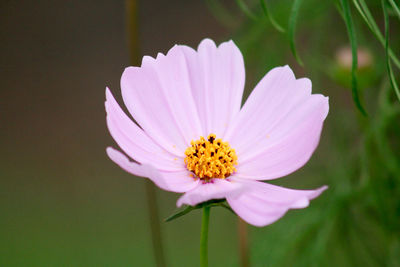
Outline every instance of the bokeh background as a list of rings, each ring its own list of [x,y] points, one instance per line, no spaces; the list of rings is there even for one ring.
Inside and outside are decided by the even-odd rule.
[[[1,0],[0,5],[0,192],[0,266],[155,266],[151,243],[144,179],[131,176],[120,169],[106,157],[105,148],[115,144],[108,132],[105,121],[104,94],[107,85],[120,100],[119,79],[125,67],[129,65],[129,52],[125,1],[25,1]],[[141,54],[154,56],[159,52],[165,52],[176,43],[196,46],[206,36],[218,42],[233,39],[243,52],[246,66],[246,96],[265,73],[274,66],[289,64],[298,77],[308,76],[313,82],[313,90],[330,97],[330,113],[326,121],[319,147],[310,161],[303,169],[273,183],[296,188],[313,188],[326,184],[331,188],[306,209],[291,211],[277,223],[263,228],[249,227],[249,254],[251,266],[400,266],[400,106],[388,79],[384,47],[374,36],[355,8],[351,5],[360,51],[358,76],[359,92],[368,116],[362,116],[353,103],[350,87],[351,53],[348,49],[349,41],[338,1],[304,1],[298,14],[296,30],[296,47],[305,67],[297,63],[290,50],[288,34],[277,31],[263,12],[259,1],[223,1],[219,0],[197,1],[174,0],[142,1],[138,0],[137,44]],[[197,266],[201,212],[195,211],[180,219],[167,223],[161,222],[167,266]],[[237,218],[225,210],[214,208],[211,215],[209,243],[210,266],[239,266]],[[271,1],[267,5],[277,22],[287,31],[293,0]],[[178,195],[156,189],[161,219],[173,213]],[[400,41],[399,24],[395,10],[389,6],[391,46],[395,54],[399,54]],[[383,34],[383,15],[380,1],[371,1],[367,3]]]

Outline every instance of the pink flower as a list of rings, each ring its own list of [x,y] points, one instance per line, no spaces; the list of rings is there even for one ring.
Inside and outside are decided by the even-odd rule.
[[[252,92],[245,104],[241,107],[245,78],[245,72],[242,54],[232,40],[217,46],[211,39],[205,39],[200,44],[197,51],[187,46],[176,45],[165,55],[159,53],[156,59],[145,55],[141,67],[127,67],[121,78],[122,95],[125,104],[137,125],[123,112],[107,87],[106,94],[107,125],[112,136],[123,151],[136,162],[129,160],[126,155],[110,147],[106,149],[109,157],[124,170],[138,176],[148,177],[159,187],[165,190],[184,194],[179,198],[177,205],[194,205],[213,199],[226,199],[233,210],[245,221],[256,226],[265,226],[278,220],[290,209],[304,208],[327,188],[326,186],[313,190],[295,190],[265,183],[259,180],[270,180],[290,174],[301,167],[308,161],[318,144],[323,124],[329,109],[328,98],[319,94],[311,94],[311,81],[306,78],[296,79],[291,69],[287,66],[274,68],[265,75]]]

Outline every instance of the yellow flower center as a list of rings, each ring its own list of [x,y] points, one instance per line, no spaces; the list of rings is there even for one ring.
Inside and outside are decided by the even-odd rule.
[[[186,157],[184,160],[188,170],[194,173],[198,178],[206,180],[213,178],[219,178],[223,179],[229,176],[237,169],[233,166],[237,164],[237,156],[234,149],[231,148],[228,142],[224,142],[220,139],[216,139],[216,134],[210,134],[207,139],[201,136],[199,140],[191,141],[191,146],[186,149],[185,153]]]

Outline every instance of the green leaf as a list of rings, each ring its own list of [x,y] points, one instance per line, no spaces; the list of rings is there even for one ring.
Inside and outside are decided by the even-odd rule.
[[[242,0],[235,0],[237,5],[238,5],[238,6],[242,11],[245,15],[246,15],[251,19],[256,20],[257,18],[248,7],[246,3]]]
[[[294,0],[289,18],[288,29],[288,33],[291,51],[298,63],[302,66],[303,66],[303,62],[302,61],[298,55],[295,44],[295,31],[297,20],[298,13],[302,2],[302,0]]]
[[[176,212],[165,219],[164,221],[167,222],[171,221],[180,217],[190,212],[195,209],[196,209],[196,207],[190,206],[186,206],[185,208],[181,210]]]
[[[285,29],[276,22],[269,10],[266,3],[266,0],[260,0],[260,3],[262,8],[265,15],[269,20],[270,22],[277,31],[284,33],[285,31]]]
[[[219,206],[224,208],[228,210],[234,214],[236,215],[236,213],[232,210],[230,206],[229,206],[224,203],[220,203]]]
[[[203,208],[204,207],[222,207],[229,210],[230,211],[235,214],[231,208],[227,205],[225,203],[226,199],[215,199],[204,202],[203,202],[195,206],[186,206],[182,209],[178,211],[177,211],[165,219],[164,221],[167,222],[171,221],[189,213],[190,212],[194,210]]]
[[[356,8],[372,32],[378,40],[384,47],[385,45],[385,40],[371,13],[369,9],[364,0],[353,0],[353,3]],[[400,61],[389,47],[388,49],[389,51],[389,55],[391,58],[394,64],[399,68],[400,68]]]
[[[392,7],[399,19],[400,19],[400,10],[399,8],[394,1],[395,0],[388,0],[390,3]]]
[[[225,199],[214,199],[204,202],[201,203],[195,206],[195,207],[202,208],[206,206],[217,206],[221,203],[222,203],[226,201]]]
[[[344,14],[342,9],[341,4],[338,0],[335,1],[335,6],[337,10],[344,21]]]
[[[341,0],[341,4],[343,11],[344,18],[350,42],[352,53],[352,66],[351,70],[352,82],[352,92],[353,100],[360,112],[365,116],[367,115],[360,101],[359,96],[357,82],[357,78],[356,73],[358,65],[357,52],[357,44],[356,37],[349,4],[348,0]]]
[[[387,5],[384,0],[381,0],[384,17],[385,31],[385,45],[386,63],[390,80],[390,82],[392,86],[395,91],[396,95],[400,102],[400,93],[399,88],[394,75],[391,65],[391,60],[389,56],[389,17],[387,13]]]

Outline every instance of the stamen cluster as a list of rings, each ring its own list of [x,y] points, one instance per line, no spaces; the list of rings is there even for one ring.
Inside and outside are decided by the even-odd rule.
[[[230,147],[229,143],[221,141],[223,139],[216,139],[216,134],[211,134],[207,137],[207,141],[202,135],[198,141],[191,141],[191,146],[186,149],[185,153],[186,157],[184,160],[188,170],[194,173],[198,178],[208,180],[212,178],[219,178],[223,179],[231,175],[237,169],[233,166],[237,164],[237,156],[234,149]]]

